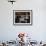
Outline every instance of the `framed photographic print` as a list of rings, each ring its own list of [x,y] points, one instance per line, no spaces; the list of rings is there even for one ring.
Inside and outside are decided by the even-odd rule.
[[[32,10],[13,10],[13,24],[16,25],[16,24],[19,25],[17,24],[22,25],[27,25],[31,24],[32,26]]]

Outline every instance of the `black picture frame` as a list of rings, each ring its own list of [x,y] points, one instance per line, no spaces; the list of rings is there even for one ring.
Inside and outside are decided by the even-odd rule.
[[[33,22],[33,18],[32,15],[33,17],[32,13],[33,15],[32,10],[13,10],[13,25],[32,25]]]

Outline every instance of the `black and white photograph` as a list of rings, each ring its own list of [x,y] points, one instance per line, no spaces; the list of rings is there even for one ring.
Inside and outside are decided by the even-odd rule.
[[[31,19],[32,20],[31,16],[32,18],[32,10],[14,10],[13,13],[13,23],[16,24],[31,24],[32,23]]]

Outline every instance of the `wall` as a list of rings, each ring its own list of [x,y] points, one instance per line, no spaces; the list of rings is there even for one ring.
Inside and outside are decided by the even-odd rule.
[[[15,38],[16,38],[18,33],[21,32],[25,32],[30,34],[32,39],[35,40],[39,41],[44,40],[42,41],[46,40],[46,0],[16,0],[16,1],[13,5],[9,2],[6,0],[0,0],[0,40],[12,40],[10,39],[15,40]],[[31,10],[33,11],[33,22],[32,26],[14,26],[13,23],[13,10],[18,10],[16,9],[20,10],[18,9],[22,9],[26,10],[24,9]]]

